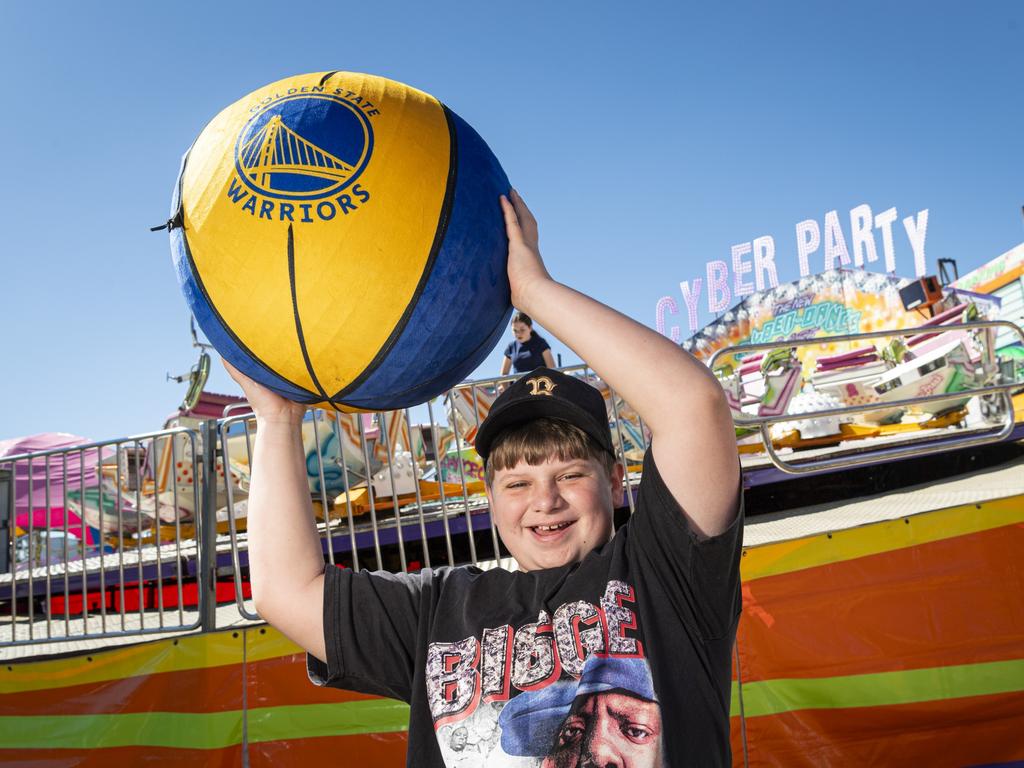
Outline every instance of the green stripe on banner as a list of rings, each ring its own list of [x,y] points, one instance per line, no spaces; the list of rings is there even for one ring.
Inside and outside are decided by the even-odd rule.
[[[192,749],[218,749],[240,744],[242,740],[242,710],[213,713],[158,712],[86,715],[21,716],[0,717],[0,746],[9,749],[90,749],[129,746],[147,746]],[[364,701],[258,708],[248,711],[248,741],[259,742],[325,736],[336,736],[404,731],[408,729],[409,709],[408,704],[388,699],[373,699]]]
[[[309,737],[353,735],[357,734],[399,732],[408,730],[409,705],[389,698],[362,701],[307,705],[282,706],[251,709],[248,713],[248,738],[251,743]]]
[[[159,712],[86,715],[16,716],[0,717],[0,744],[9,749],[86,749],[128,746],[151,746],[198,749],[217,749],[241,743],[242,719],[241,710],[215,713],[193,713]]]
[[[1024,659],[995,662],[824,678],[801,678],[776,679],[742,684],[743,713],[747,718],[807,709],[833,709],[895,705],[1024,691]],[[734,682],[732,692],[731,715],[736,716],[740,714],[738,685]]]

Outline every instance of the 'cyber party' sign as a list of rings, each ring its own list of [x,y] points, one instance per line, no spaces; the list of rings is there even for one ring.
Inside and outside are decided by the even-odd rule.
[[[864,268],[882,260],[885,273],[896,273],[896,251],[893,226],[899,218],[895,206],[874,215],[869,205],[863,204],[849,210],[848,224],[841,220],[837,209],[826,212],[820,225],[817,219],[808,219],[795,224],[795,251],[801,277],[806,277],[814,272],[846,267]],[[680,290],[691,334],[698,329],[698,308],[703,300],[710,314],[719,314],[747,295],[778,286],[775,237],[767,235],[731,246],[731,264],[724,260],[712,260],[705,263],[704,275],[680,282]],[[902,219],[902,227],[913,255],[915,276],[923,276],[926,272],[925,242],[928,222],[928,208]],[[678,342],[681,334],[678,325],[667,329],[666,316],[679,314],[679,306],[672,296],[664,296],[658,300],[656,307],[656,329]]]

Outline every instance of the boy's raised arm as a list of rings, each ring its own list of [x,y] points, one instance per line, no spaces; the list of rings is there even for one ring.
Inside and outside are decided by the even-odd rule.
[[[514,306],[532,316],[580,356],[640,414],[652,433],[652,450],[661,476],[695,530],[707,537],[725,531],[736,514],[739,486],[739,469],[732,421],[722,388],[708,368],[667,338],[599,302],[552,279],[539,255],[537,222],[515,190],[511,200],[501,197],[509,240],[509,275]]]
[[[255,382],[226,362],[225,367],[242,388],[257,417],[257,432],[252,459],[252,472],[247,514],[248,547],[252,592],[256,609],[263,618],[315,657],[327,662],[323,621],[324,559],[314,520],[307,479],[301,430],[305,407],[288,401]]]

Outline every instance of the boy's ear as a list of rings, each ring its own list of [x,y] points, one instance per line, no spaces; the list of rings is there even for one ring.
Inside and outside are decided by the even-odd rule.
[[[622,506],[624,498],[624,483],[625,469],[622,463],[616,461],[612,468],[610,476],[612,504],[614,508]]]

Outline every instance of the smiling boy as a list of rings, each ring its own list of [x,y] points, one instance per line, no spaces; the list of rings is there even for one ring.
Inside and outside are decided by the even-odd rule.
[[[408,766],[466,766],[466,750],[455,750],[446,735],[456,726],[481,735],[479,765],[629,765],[627,742],[652,766],[725,765],[729,763],[730,654],[740,605],[738,567],[741,539],[739,472],[730,414],[721,387],[707,369],[666,338],[551,278],[538,254],[536,221],[516,192],[502,203],[509,241],[508,271],[513,301],[576,352],[641,415],[652,436],[633,516],[616,534],[612,513],[623,497],[623,467],[616,462],[602,395],[584,382],[549,369],[535,369],[502,392],[478,432],[475,448],[484,460],[492,519],[520,571],[443,568],[408,575],[325,569],[320,542],[312,522],[300,428],[303,411],[234,372],[256,412],[258,427],[248,512],[251,579],[257,610],[309,653],[309,675],[316,683],[402,699],[410,703]],[[618,722],[619,758],[594,759],[603,731]],[[624,665],[652,682],[640,708],[620,671]],[[528,698],[546,690],[559,692],[559,710],[527,706]],[[523,752],[517,733],[543,732],[549,744]],[[643,714],[643,723],[627,723],[629,706]],[[579,701],[569,714],[563,702]]]

